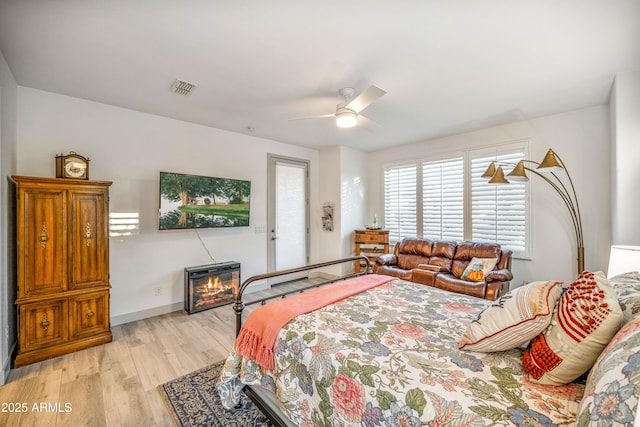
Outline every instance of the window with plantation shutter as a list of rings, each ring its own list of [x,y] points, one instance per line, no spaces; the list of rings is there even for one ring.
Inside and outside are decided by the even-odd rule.
[[[518,161],[527,157],[528,141],[517,142],[479,149],[467,150],[447,155],[447,158],[429,158],[384,167],[384,226],[390,231],[389,239],[392,244],[405,237],[415,236],[441,240],[488,242],[500,244],[503,248],[512,250],[515,257],[529,257],[528,198],[528,184],[513,182],[509,184],[489,184],[488,179],[480,178],[491,162],[495,161],[502,165],[507,174]]]
[[[423,236],[440,240],[464,240],[464,168],[463,157],[439,161],[426,161],[422,163],[423,219]]]
[[[527,254],[526,203],[527,196],[525,183],[495,184],[489,184],[487,179],[480,177],[491,162],[495,161],[504,167],[507,174],[517,162],[525,157],[524,149],[490,155],[471,156],[471,208],[472,224],[471,239],[477,241],[498,243],[504,248],[513,250],[514,254],[522,256]]]
[[[389,238],[391,242],[396,242],[407,236],[417,236],[417,164],[408,164],[395,166],[386,167],[384,171],[384,222],[385,228],[389,230]]]

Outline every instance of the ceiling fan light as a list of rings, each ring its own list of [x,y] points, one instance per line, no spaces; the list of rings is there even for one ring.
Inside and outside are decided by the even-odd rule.
[[[345,111],[337,113],[336,118],[336,125],[341,128],[351,128],[357,126],[357,114],[352,111]]]

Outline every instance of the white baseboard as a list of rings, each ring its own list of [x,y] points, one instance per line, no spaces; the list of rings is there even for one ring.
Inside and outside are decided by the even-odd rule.
[[[10,370],[11,358],[7,358],[2,365],[2,369],[0,373],[0,386],[6,384]]]
[[[10,349],[8,353],[8,357],[3,361],[0,373],[0,386],[6,384],[11,368],[11,363],[13,352],[18,342],[14,342],[10,347]]]
[[[131,322],[178,311],[184,310],[184,301],[176,302],[171,304],[144,310],[121,315],[110,317],[111,326],[115,326]],[[310,279],[319,278],[327,280],[332,280],[338,278],[338,276],[319,271],[317,272],[312,272],[308,275]],[[261,290],[270,288],[266,282],[252,284],[246,291],[247,294]]]
[[[121,315],[111,317],[111,326],[115,326],[160,315],[171,313],[177,311],[184,310],[184,302],[182,301],[167,305]]]
[[[156,307],[149,309],[111,317],[110,320],[111,326],[115,326],[165,314],[184,310],[184,300],[167,305]],[[261,286],[252,286],[246,291],[248,293],[267,288],[264,284]]]

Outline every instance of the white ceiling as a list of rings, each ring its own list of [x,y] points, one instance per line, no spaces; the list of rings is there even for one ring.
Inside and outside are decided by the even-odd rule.
[[[340,144],[366,151],[607,103],[615,74],[640,68],[640,0],[497,0],[343,1],[117,0],[0,0],[0,48],[19,85],[40,89],[294,144],[318,148]],[[331,118],[302,120],[290,119],[334,112],[340,87],[353,86],[359,93],[372,83],[388,92],[363,112],[380,126],[375,129],[338,129]],[[199,85],[188,97],[180,97],[169,90],[177,77]]]

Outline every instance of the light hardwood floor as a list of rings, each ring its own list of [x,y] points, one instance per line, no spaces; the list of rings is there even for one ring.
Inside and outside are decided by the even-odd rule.
[[[113,342],[12,370],[7,383],[0,388],[0,426],[172,426],[171,422],[156,386],[226,358],[234,343],[235,314],[230,304],[191,315],[181,311],[112,327]],[[262,297],[274,291],[263,291],[250,294],[249,298]],[[290,288],[295,285],[288,284],[275,289]],[[247,314],[257,306],[252,306],[244,310]]]

